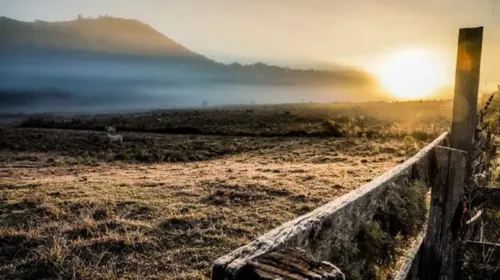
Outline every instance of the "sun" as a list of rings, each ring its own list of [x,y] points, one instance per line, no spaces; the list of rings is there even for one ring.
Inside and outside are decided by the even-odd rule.
[[[433,94],[435,90],[444,85],[444,72],[436,55],[429,51],[421,50],[405,50],[393,54],[386,59],[380,66],[377,73],[385,89],[398,99],[409,100],[422,99],[428,97]]]

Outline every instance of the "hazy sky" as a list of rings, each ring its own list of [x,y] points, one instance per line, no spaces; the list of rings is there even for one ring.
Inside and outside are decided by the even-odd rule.
[[[169,37],[191,49],[217,60],[226,62],[233,61],[251,62],[259,60],[278,64],[319,63],[339,63],[355,65],[371,70],[383,61],[391,52],[409,48],[425,48],[437,52],[449,71],[449,79],[453,80],[458,28],[485,25],[485,36],[482,73],[483,81],[488,81],[491,87],[500,80],[500,11],[500,0],[288,0],[86,0],[0,0],[0,15],[28,21],[38,19],[50,21],[75,19],[79,13],[86,18],[106,14],[118,17],[135,18],[152,26]]]

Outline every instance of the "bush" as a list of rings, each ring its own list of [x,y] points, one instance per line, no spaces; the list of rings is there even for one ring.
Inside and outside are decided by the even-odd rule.
[[[327,132],[331,135],[335,137],[343,137],[345,134],[342,128],[339,124],[332,120],[327,120],[324,122],[324,126]]]
[[[165,157],[161,151],[154,151],[152,154],[152,160],[157,163],[159,163],[163,162]]]
[[[419,141],[427,141],[433,138],[429,133],[423,131],[417,130],[416,130],[412,132],[411,135],[413,138]]]
[[[419,149],[417,142],[412,136],[406,135],[403,140],[405,151],[407,155],[411,155],[417,152]]]
[[[339,266],[348,279],[386,279],[387,275],[390,271],[389,267],[395,262],[396,250],[399,240],[397,236],[401,235],[405,237],[417,234],[425,222],[427,209],[425,201],[425,196],[427,189],[424,184],[418,182],[408,185],[395,186],[387,191],[387,204],[378,210],[372,221],[368,221],[362,224],[359,231],[354,240],[339,241],[335,242],[335,251],[340,253],[332,257],[332,261]]]
[[[407,186],[396,186],[388,191],[387,196],[388,203],[386,209],[380,210],[374,218],[381,224],[384,230],[393,236],[395,236],[400,233],[405,236],[417,234],[425,222],[427,211],[425,197],[427,190],[426,186],[420,182],[418,182]]]
[[[393,260],[394,250],[394,242],[389,234],[383,230],[378,223],[373,221],[369,221],[363,225],[357,237],[359,244],[359,249],[364,255],[368,262],[383,265],[387,265]]]
[[[130,156],[125,152],[121,152],[123,153],[119,153],[115,155],[115,160],[124,161],[128,161],[130,160]]]

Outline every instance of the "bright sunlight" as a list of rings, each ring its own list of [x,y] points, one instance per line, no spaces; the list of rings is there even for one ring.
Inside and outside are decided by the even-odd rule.
[[[409,100],[420,99],[428,97],[439,87],[445,83],[444,74],[444,70],[435,55],[431,52],[423,50],[405,50],[391,55],[381,64],[377,73],[384,87],[388,91],[398,99]]]

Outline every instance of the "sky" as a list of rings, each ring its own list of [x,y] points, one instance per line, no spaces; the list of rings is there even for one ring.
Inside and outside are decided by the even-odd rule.
[[[482,66],[482,87],[486,81],[489,88],[493,89],[500,80],[500,72],[497,67],[500,63],[500,0],[281,0],[77,0],[0,0],[0,15],[26,21],[36,20],[57,21],[75,19],[79,13],[84,17],[95,17],[102,15],[138,19],[192,50],[219,61],[226,62],[236,61],[246,63],[262,61],[272,64],[298,66],[341,64],[351,65],[372,71],[393,53],[400,50],[420,48],[432,51],[446,70],[448,83],[453,83],[458,31],[460,27],[472,27],[481,25],[485,27]]]

